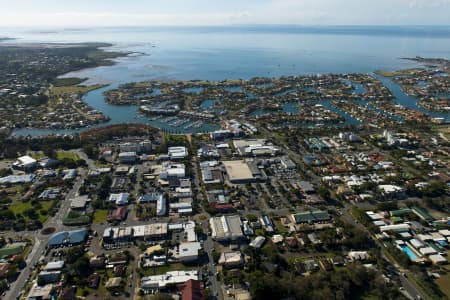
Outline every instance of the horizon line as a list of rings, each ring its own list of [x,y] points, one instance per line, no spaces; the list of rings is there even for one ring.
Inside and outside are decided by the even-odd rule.
[[[311,24],[307,25],[303,24],[293,24],[259,23],[248,24],[247,22],[242,24],[190,24],[182,25],[178,24],[144,25],[135,25],[131,24],[117,25],[36,25],[38,24],[30,25],[0,25],[0,28],[49,28],[70,29],[74,30],[78,29],[95,28],[121,28],[125,27],[134,28],[155,28],[168,27],[181,28],[210,27],[214,28],[227,27],[279,27],[320,28],[353,27],[395,27],[450,27],[450,24],[325,24]]]

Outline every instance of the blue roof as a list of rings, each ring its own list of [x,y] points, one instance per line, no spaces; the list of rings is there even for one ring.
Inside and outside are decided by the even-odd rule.
[[[65,231],[59,232],[52,235],[49,239],[48,244],[52,246],[55,246],[65,244],[78,244],[84,241],[85,240],[88,233],[86,229],[79,229],[81,230]]]
[[[15,184],[16,183],[26,183],[31,182],[34,180],[35,176],[34,174],[28,174],[26,175],[21,175],[17,176],[11,175],[4,177],[0,178],[0,184],[9,183]]]
[[[437,241],[441,246],[446,247],[448,246],[448,243],[447,242],[443,240],[438,240],[440,241]]]

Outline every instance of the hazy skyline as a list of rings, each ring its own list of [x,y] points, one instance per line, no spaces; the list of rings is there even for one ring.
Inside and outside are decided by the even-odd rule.
[[[107,0],[84,0],[72,1],[50,0],[22,0],[8,1],[0,0],[3,5],[0,21],[0,26],[140,26],[163,25],[225,25],[248,24],[281,24],[304,25],[450,25],[450,0],[379,0],[375,1],[347,0],[232,0],[223,1],[201,0],[165,0],[145,1],[131,0],[125,1]]]

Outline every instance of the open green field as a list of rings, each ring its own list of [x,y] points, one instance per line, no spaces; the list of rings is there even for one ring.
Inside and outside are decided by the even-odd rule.
[[[400,70],[394,71],[376,71],[375,73],[382,76],[387,77],[402,76],[406,76],[411,75],[417,72],[423,70],[421,69],[413,68],[411,69]]]
[[[108,210],[96,209],[94,213],[93,219],[93,223],[102,223],[106,222],[107,215],[108,215]]]
[[[17,201],[10,205],[9,208],[15,215],[20,214],[33,207],[30,202],[25,202]],[[39,212],[44,209],[48,211],[49,208],[53,205],[54,201],[41,201],[40,203],[43,207],[36,212],[39,216],[39,220],[43,223],[49,218],[49,215],[43,215]],[[27,218],[26,216],[23,217]]]
[[[57,78],[54,84],[55,87],[68,86],[74,85],[78,85],[88,79],[86,78],[76,78],[73,77],[69,78]]]
[[[80,160],[79,156],[77,154],[70,152],[62,151],[58,151],[57,154],[57,159],[60,160],[66,159],[70,159],[74,161],[76,161]]]
[[[33,158],[37,160],[41,159],[45,157],[45,154],[41,151],[37,151],[39,152],[32,152],[28,154]]]

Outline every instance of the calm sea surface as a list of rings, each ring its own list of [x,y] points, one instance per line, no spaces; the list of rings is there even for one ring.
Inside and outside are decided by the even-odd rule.
[[[165,80],[178,79],[185,80],[200,79],[217,80],[241,78],[246,79],[257,76],[274,77],[289,75],[359,72],[360,73],[371,73],[376,70],[392,70],[417,66],[416,63],[400,59],[402,57],[440,57],[450,59],[450,27],[268,27],[264,26],[248,27],[144,27],[77,29],[48,29],[0,28],[0,36],[15,37],[17,43],[44,42],[107,42],[114,45],[107,50],[137,52],[134,56],[117,59],[114,66],[96,68],[66,74],[66,76],[89,77],[88,83],[105,83],[111,86],[89,93],[85,99],[88,103],[111,117],[111,123],[128,122],[138,122],[153,123],[146,118],[136,116],[137,106],[116,107],[104,103],[102,92],[123,83],[147,80]],[[14,134],[45,134],[46,131],[23,129]],[[413,108],[417,107],[412,98],[404,98],[401,102]],[[195,131],[207,131],[216,127],[205,125]],[[443,116],[450,120],[449,114],[432,114],[436,116]],[[161,128],[164,124],[153,124]],[[398,97],[402,91],[396,91]]]

